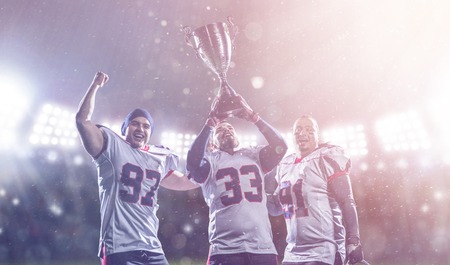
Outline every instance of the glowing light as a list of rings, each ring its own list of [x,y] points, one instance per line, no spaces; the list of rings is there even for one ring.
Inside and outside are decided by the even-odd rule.
[[[246,147],[257,146],[257,139],[256,135],[240,135],[239,138],[239,142],[240,140],[241,147]]]
[[[368,154],[368,152],[366,136],[363,125],[357,124],[359,125],[350,126],[339,128],[329,129],[323,130],[322,135],[323,140],[332,144],[338,145],[345,149],[347,153],[351,156],[363,156]]]
[[[378,170],[382,170],[386,169],[386,163],[382,161],[379,161],[376,165],[376,169]]]
[[[404,151],[424,149],[429,149],[431,145],[428,135],[423,125],[417,112],[412,110],[408,112],[397,114],[395,114],[380,120],[376,123],[376,129],[383,145],[384,150],[389,152],[394,151]]]
[[[364,162],[360,163],[360,166],[359,166],[362,171],[366,171],[370,168],[369,167],[368,163]]]
[[[192,225],[188,224],[185,224],[183,227],[183,232],[187,234],[192,234],[193,230],[193,229]]]
[[[77,136],[78,134],[75,127],[75,122],[74,113],[61,107],[50,104],[46,104],[42,106],[41,111],[37,116],[31,134],[28,138],[30,143],[34,145],[47,145],[67,147],[70,148],[75,146]]]
[[[409,166],[409,164],[407,160],[402,158],[400,159],[398,159],[395,164],[396,164],[397,167],[401,169],[407,169]]]
[[[58,205],[54,203],[49,207],[50,212],[51,212],[56,216],[61,216],[63,213],[63,208],[62,210],[61,206]]]
[[[428,213],[430,210],[430,206],[428,204],[424,204],[420,207],[420,211],[423,213]]]
[[[14,206],[16,206],[20,205],[20,199],[16,197],[11,200],[13,201],[11,201]]]
[[[434,192],[433,196],[436,201],[442,201],[444,198],[444,193],[440,191],[435,191],[437,192]]]
[[[180,159],[185,160],[187,156],[187,153],[192,143],[196,136],[192,134],[187,134],[171,132],[163,132],[161,135],[161,144],[175,151],[177,155],[179,155]]]
[[[73,159],[74,166],[75,165],[82,165],[84,162],[84,160],[82,156],[78,155],[76,155]]]
[[[19,76],[13,73],[6,73],[0,68],[0,89],[3,95],[0,98],[0,124],[3,124],[0,128],[0,149],[8,150],[17,145],[17,141],[16,132],[25,115],[29,108],[30,100],[28,96],[31,92],[32,89],[28,83],[24,82],[25,78]]]
[[[264,85],[264,79],[262,77],[256,76],[251,78],[251,83],[253,87],[253,88],[257,89],[261,89]]]

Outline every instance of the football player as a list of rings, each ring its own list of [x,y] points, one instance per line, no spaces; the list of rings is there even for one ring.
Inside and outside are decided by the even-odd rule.
[[[359,228],[357,212],[349,175],[352,162],[341,147],[328,144],[319,145],[319,126],[313,117],[306,115],[296,120],[293,127],[293,131],[298,152],[287,156],[281,161],[277,169],[276,178],[278,186],[275,196],[269,196],[269,212],[273,215],[284,215],[287,231],[287,244],[282,265],[312,265],[343,264],[346,258],[350,264],[364,261],[360,240]],[[342,217],[344,226],[342,226]]]
[[[157,195],[159,185],[170,189],[185,190],[197,187],[180,172],[176,171],[178,163],[178,156],[168,149],[160,146],[148,145],[149,140],[154,128],[154,122],[149,112],[144,109],[138,108],[129,113],[122,124],[121,133],[125,138],[121,137],[107,127],[95,124],[91,119],[94,109],[96,95],[98,90],[108,82],[108,76],[104,73],[98,71],[80,103],[76,118],[76,124],[84,147],[92,158],[97,167],[100,203],[101,225],[99,248],[99,255],[104,265],[151,264],[159,264],[164,265],[168,263],[157,235],[159,223],[156,213],[158,208]]]
[[[236,117],[246,120],[256,125],[267,141],[269,145],[250,148],[239,148],[239,141],[234,127],[229,123],[223,121],[223,116],[218,113],[214,103],[209,116],[198,137],[194,140],[187,157],[187,169],[192,180],[200,185],[205,200],[209,208],[209,233],[210,251],[207,264],[214,265],[278,265],[277,254],[273,241],[271,227],[266,204],[266,194],[264,190],[264,175],[275,167],[286,153],[288,147],[279,132],[262,119],[250,107],[243,98],[239,97],[242,110],[236,114]],[[215,148],[208,148],[212,151],[206,151],[211,134]]]

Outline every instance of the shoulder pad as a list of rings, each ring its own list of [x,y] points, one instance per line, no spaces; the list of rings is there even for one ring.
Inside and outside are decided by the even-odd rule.
[[[321,155],[323,164],[329,170],[331,170],[330,176],[338,172],[350,172],[351,165],[351,161],[349,157],[345,153],[344,149],[342,147],[335,145],[330,145],[328,146],[324,146],[321,151]]]
[[[170,148],[160,145],[150,145],[150,147],[148,151],[150,153],[164,155],[168,155],[173,154],[173,152]]]
[[[345,150],[341,146],[329,144],[330,143],[324,143],[326,144],[322,144],[319,146],[321,149],[322,154],[327,155],[345,155]]]

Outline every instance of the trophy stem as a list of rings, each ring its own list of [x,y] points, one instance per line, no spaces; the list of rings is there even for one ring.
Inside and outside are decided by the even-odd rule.
[[[237,96],[237,92],[229,85],[226,79],[224,74],[219,76],[220,78],[220,88],[219,95],[222,96],[222,95],[227,96]]]

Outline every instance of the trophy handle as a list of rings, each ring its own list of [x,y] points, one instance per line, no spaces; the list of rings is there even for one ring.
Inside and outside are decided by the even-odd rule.
[[[235,47],[234,42],[236,37],[236,36],[238,33],[238,27],[234,24],[233,19],[233,17],[232,16],[228,16],[227,19],[227,21],[231,28],[233,32],[231,39],[232,47],[234,51]]]
[[[199,49],[199,47],[194,47],[194,44],[193,46],[191,41],[190,40],[192,36],[193,38],[193,33],[190,27],[188,26],[184,26],[183,29],[185,33],[185,41],[187,45],[194,49],[194,50],[196,54],[197,58],[200,58]]]

